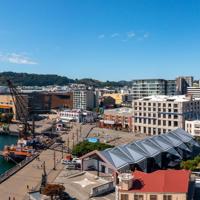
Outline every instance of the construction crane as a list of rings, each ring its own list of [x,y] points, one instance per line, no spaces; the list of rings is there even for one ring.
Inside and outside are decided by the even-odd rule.
[[[28,115],[29,111],[27,99],[25,99],[25,96],[21,95],[18,90],[13,84],[10,80],[7,80],[7,84],[10,91],[11,97],[12,95],[12,100],[14,104],[16,111],[16,119],[18,120],[19,124],[19,136],[20,138],[28,136],[28,134],[30,131],[34,132],[34,128],[31,129],[31,125],[28,122]]]

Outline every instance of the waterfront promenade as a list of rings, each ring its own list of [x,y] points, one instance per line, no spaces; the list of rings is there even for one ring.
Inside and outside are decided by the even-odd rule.
[[[48,182],[52,182],[58,175],[63,168],[63,166],[60,161],[62,157],[62,153],[60,152],[56,152],[56,158],[57,162],[56,166],[56,170],[53,170],[54,166],[54,151],[52,150],[46,150],[41,153],[39,157],[40,161],[36,159],[34,160],[14,175],[1,184],[0,185],[0,199],[4,200],[8,200],[10,196],[12,200],[14,196],[16,200],[21,200],[25,199],[25,196],[28,190],[28,188],[30,189],[38,187],[40,185],[41,177],[43,171],[41,166],[44,161],[45,161],[46,165],[46,171],[48,175]]]

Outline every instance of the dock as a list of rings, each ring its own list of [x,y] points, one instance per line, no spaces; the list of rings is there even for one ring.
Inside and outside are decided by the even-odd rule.
[[[21,200],[25,199],[27,192],[33,190],[39,186],[41,181],[41,176],[43,171],[41,166],[45,160],[46,165],[46,169],[48,176],[48,182],[51,182],[55,180],[55,179],[63,168],[64,167],[61,163],[60,161],[62,158],[62,153],[60,152],[56,152],[56,170],[53,170],[54,166],[54,151],[49,149],[44,151],[39,155],[39,160],[34,158],[23,166],[17,170],[17,168],[15,168],[14,172],[7,172],[15,175],[11,175],[8,179],[8,174],[3,175],[7,177],[7,180],[5,177],[1,177],[2,181],[4,178],[4,180],[0,185],[0,189],[1,199],[7,199],[15,197],[16,200]],[[28,185],[29,191],[27,188]]]
[[[12,168],[0,175],[0,184],[7,180],[9,178],[24,167],[31,162],[37,157],[40,155],[38,153],[36,154],[31,157],[27,158],[21,162],[17,164]],[[3,156],[3,152],[1,150],[0,152],[0,156]]]

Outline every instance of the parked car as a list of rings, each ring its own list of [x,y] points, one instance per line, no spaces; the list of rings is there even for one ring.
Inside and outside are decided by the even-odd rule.
[[[62,158],[61,163],[67,165],[72,163],[72,161],[63,159]]]
[[[76,169],[76,165],[74,164],[70,164],[66,165],[65,169],[71,170],[75,170]]]

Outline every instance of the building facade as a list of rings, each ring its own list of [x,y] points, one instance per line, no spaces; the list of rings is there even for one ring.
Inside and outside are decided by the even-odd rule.
[[[87,110],[91,110],[96,107],[96,100],[94,92],[91,90],[74,90],[73,93],[73,109],[80,109]]]
[[[116,200],[184,200],[193,199],[194,193],[190,185],[191,179],[190,181],[190,176],[191,172],[186,170],[159,170],[148,174],[140,171],[135,171],[133,174],[129,173],[124,173],[119,175],[119,184],[116,188]]]
[[[16,98],[9,94],[0,94],[0,109],[2,113],[12,113],[13,115],[13,119],[14,121],[19,120],[20,114],[22,111],[22,107],[16,104]],[[26,95],[22,95],[23,100],[24,104],[23,107],[24,115],[28,116],[30,109],[28,103],[28,96]]]
[[[193,136],[198,137],[200,137],[200,120],[194,120],[190,121],[186,121],[185,124],[185,130]]]
[[[187,87],[187,94],[188,96],[192,96],[194,98],[200,98],[200,87]]]
[[[187,93],[187,87],[192,87],[193,85],[193,77],[191,76],[183,76],[185,77],[181,76],[183,77],[177,77],[176,80],[176,94],[179,95],[183,95]]]
[[[141,80],[133,80],[132,89],[132,96],[133,100],[138,99],[149,96],[154,95],[174,95],[175,93],[176,88],[175,84],[175,80],[169,80],[169,81],[162,79],[145,79]]]
[[[91,112],[91,111],[82,110],[78,110],[72,109],[74,110],[64,110],[60,112],[59,113],[59,119],[63,122],[68,122],[72,121],[80,123],[85,122],[87,123],[94,122],[97,116],[96,113]]]
[[[149,135],[154,135],[162,133],[165,133],[177,128],[185,129],[185,120],[190,120],[198,118],[200,115],[200,100],[196,100],[186,96],[182,95],[176,96],[171,96],[159,95],[157,96],[153,96],[147,97],[133,101],[133,132],[138,133],[143,133]]]
[[[132,131],[132,123],[133,109],[131,108],[116,108],[118,109],[113,109],[105,110],[104,113],[103,120],[100,121],[100,127],[103,128],[107,128],[119,130]]]

